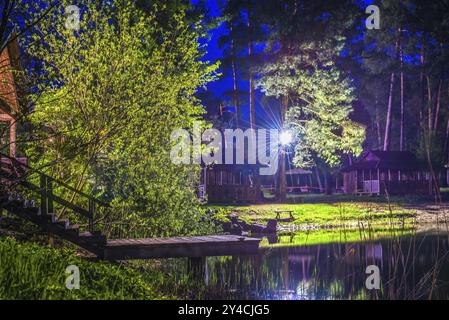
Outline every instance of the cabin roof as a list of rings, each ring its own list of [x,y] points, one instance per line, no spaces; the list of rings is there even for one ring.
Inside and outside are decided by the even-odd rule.
[[[356,163],[343,169],[342,171],[346,172],[358,170],[367,170],[374,169],[389,170],[387,169],[394,170],[412,171],[417,170],[426,170],[427,166],[423,163],[418,160],[414,154],[408,151],[386,151],[370,150]]]

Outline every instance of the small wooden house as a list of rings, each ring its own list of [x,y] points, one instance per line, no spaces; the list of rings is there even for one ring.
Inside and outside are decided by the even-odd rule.
[[[312,171],[299,168],[293,168],[286,171],[286,181],[287,185],[286,187],[288,193],[309,193],[313,190],[319,189],[313,186],[312,175]],[[261,176],[261,186],[262,190],[275,194],[278,182],[278,175],[273,175],[271,176]]]
[[[213,203],[258,203],[261,199],[261,191],[259,175],[259,166],[255,165],[235,165],[217,164],[210,167],[204,167],[202,171],[200,189],[203,194],[207,196],[208,202]]]
[[[364,194],[377,195],[386,194],[393,195],[416,194],[429,194],[431,191],[431,180],[430,173],[427,166],[419,161],[413,153],[406,151],[402,152],[396,151],[369,151],[356,163],[342,170],[343,178],[343,189],[346,194]]]
[[[294,169],[287,170],[286,173],[287,187],[287,191],[293,193],[310,193],[313,187],[312,176],[312,171],[299,168],[292,168]]]

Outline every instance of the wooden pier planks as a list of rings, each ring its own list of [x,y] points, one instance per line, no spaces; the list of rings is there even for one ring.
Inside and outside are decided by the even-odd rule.
[[[245,254],[256,254],[258,251],[260,239],[231,235],[217,235],[215,236],[185,237],[169,238],[130,239],[108,240],[107,244],[104,250],[104,258],[110,260],[154,259],[159,258],[199,257],[212,256],[244,255]]]

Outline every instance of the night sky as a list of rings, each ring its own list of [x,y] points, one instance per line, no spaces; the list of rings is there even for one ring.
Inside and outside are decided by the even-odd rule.
[[[232,77],[220,67],[219,72],[223,74],[219,79],[208,84],[207,88],[208,94],[213,95],[216,99],[217,103],[205,101],[205,104],[209,112],[214,113],[219,106],[219,102],[223,102],[227,106],[232,106],[231,98],[226,96],[226,92],[230,92],[233,88],[233,84]],[[225,28],[222,24],[220,27],[215,29],[210,32],[210,39],[207,44],[207,53],[203,59],[212,62],[220,61],[223,57],[223,53],[218,44],[219,38],[226,32]],[[267,111],[262,107],[261,94],[256,88],[255,106],[256,112],[257,124],[266,127],[263,123],[263,119],[267,117]],[[249,123],[249,104],[244,101],[240,101],[240,114],[241,112],[240,122],[244,125]],[[216,0],[207,1],[207,9],[208,7],[210,17],[217,17],[221,15],[221,12]],[[249,89],[248,81],[246,81],[239,79],[239,91],[248,93]],[[260,47],[255,46],[255,51],[260,50]],[[197,1],[192,0],[194,4]]]
[[[207,90],[201,94],[207,94],[208,98],[203,101],[209,113],[215,113],[218,108],[220,103],[224,103],[227,106],[232,106],[232,98],[228,95],[233,89],[232,77],[229,71],[224,70],[220,67],[219,72],[223,74],[218,80],[208,84]],[[276,118],[278,117],[276,109],[278,104],[275,99],[269,99],[259,92],[256,87],[255,101],[256,119],[256,126],[268,128],[275,126]],[[223,53],[218,44],[219,38],[226,33],[224,25],[210,31],[210,38],[207,43],[206,53],[204,60],[212,62],[220,61],[223,57]],[[241,116],[240,121],[243,126],[249,125],[249,105],[246,98],[240,102],[240,110]],[[211,0],[207,2],[207,8],[211,17],[217,17],[221,15],[221,11],[216,0]],[[354,106],[357,114],[352,115],[360,122],[365,122],[367,116],[362,107],[358,103]],[[239,90],[243,94],[247,94],[249,90],[248,81],[239,78]],[[357,2],[361,8],[365,8],[374,2],[373,0],[361,0]],[[255,45],[255,52],[263,50],[263,44],[261,45]],[[193,4],[199,0],[192,0]],[[343,50],[342,55],[347,54]],[[212,95],[215,99],[210,99]],[[360,27],[363,27],[361,22]]]

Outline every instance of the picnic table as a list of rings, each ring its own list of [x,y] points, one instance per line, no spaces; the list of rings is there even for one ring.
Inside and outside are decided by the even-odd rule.
[[[293,212],[293,210],[279,210],[279,209],[274,211],[276,214],[276,220],[280,220],[281,218],[281,214],[284,213],[290,214],[288,215],[291,217],[289,218],[294,219]]]

